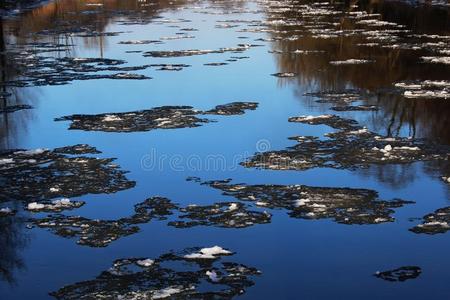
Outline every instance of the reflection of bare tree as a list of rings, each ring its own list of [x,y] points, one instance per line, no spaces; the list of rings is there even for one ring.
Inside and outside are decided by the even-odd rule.
[[[380,111],[372,116],[371,120],[373,127],[389,135],[398,135],[405,132],[412,136],[421,136],[440,139],[443,143],[450,143],[450,119],[446,117],[450,111],[450,107],[448,103],[426,101],[405,100],[402,96],[376,92],[381,89],[393,87],[394,83],[405,80],[437,80],[448,79],[449,67],[444,65],[428,64],[420,63],[420,56],[425,55],[424,51],[415,51],[385,47],[366,47],[356,46],[360,43],[368,43],[363,35],[342,36],[338,38],[316,38],[306,32],[301,39],[293,40],[282,39],[274,43],[274,49],[283,51],[279,54],[274,54],[277,60],[279,72],[291,72],[298,73],[298,94],[300,98],[306,90],[342,90],[348,88],[356,88],[373,92],[377,95],[375,100],[380,106]],[[337,9],[344,11],[357,10],[365,10],[370,13],[380,13],[382,20],[404,25],[415,34],[425,33],[429,34],[450,35],[450,10],[431,6],[413,6],[397,1],[364,1],[348,1],[342,6],[338,5]],[[342,67],[335,67],[328,63],[333,60],[343,60],[353,58],[376,60],[376,63],[361,66],[353,65]],[[357,29],[354,22],[345,16],[341,16],[336,24],[335,30],[352,30]],[[301,17],[293,10],[282,13],[283,19],[302,21]],[[325,52],[318,54],[300,55],[292,54],[296,49],[307,50],[320,50]],[[292,27],[281,27],[277,30],[292,30]],[[293,28],[302,31],[302,26]],[[324,110],[330,106],[323,105]],[[279,34],[273,33],[274,38]],[[369,99],[372,103],[375,99]],[[320,21],[331,21],[324,19]],[[303,1],[308,3],[313,1]]]
[[[0,110],[8,105],[36,104],[38,88],[29,88],[25,89],[10,87],[6,83],[20,77],[21,71],[15,62],[15,54],[23,50],[40,55],[63,57],[64,56],[73,57],[76,53],[76,47],[95,48],[99,50],[99,56],[103,57],[103,52],[107,46],[107,39],[104,34],[107,29],[108,24],[117,19],[143,23],[151,21],[161,10],[176,8],[186,1],[162,1],[112,0],[95,1],[91,0],[56,0],[26,12],[18,18],[4,20],[0,18]],[[29,110],[16,113],[0,113],[0,149],[11,148],[15,147],[17,135],[26,128],[29,119],[33,111]],[[44,50],[49,50],[57,44],[63,51],[49,52],[40,52]],[[73,37],[78,33],[83,37]]]
[[[166,9],[174,9],[187,2],[185,0],[171,1],[163,1],[111,0],[93,1],[95,0],[56,0],[26,13],[17,20],[12,20],[7,24],[9,28],[18,39],[19,43],[27,42],[37,33],[42,33],[39,36],[40,41],[47,39],[48,42],[67,44],[73,44],[73,39],[72,34],[88,30],[91,33],[103,33],[111,22],[118,19],[121,19],[144,23],[149,21],[156,15]],[[107,46],[105,36],[101,34],[94,34],[89,36],[84,36],[82,40],[84,48],[94,48],[102,51]]]
[[[6,112],[6,108],[13,105],[33,104],[30,102],[35,102],[35,92],[30,90],[24,90],[13,87],[8,87],[7,82],[12,80],[20,75],[20,70],[14,62],[14,49],[10,49],[8,46],[10,41],[5,33],[5,22],[0,16],[0,111],[4,111],[0,115],[0,150],[14,147],[15,142],[14,140],[17,133],[27,122],[27,120],[30,116],[29,112],[21,112],[20,114],[12,116]]]
[[[409,183],[417,179],[418,170],[417,172],[418,165],[413,165],[374,165],[367,169],[361,169],[357,171],[359,175],[369,178],[374,176],[380,182],[392,188],[396,189],[403,188],[407,182]]]
[[[0,236],[0,279],[12,284],[15,282],[14,273],[18,270],[22,269],[25,267],[20,253],[28,242],[28,240],[24,232],[24,226],[23,221],[18,217],[13,216],[9,217],[4,217],[0,218],[0,229],[1,227]]]
[[[280,39],[273,43],[274,50],[282,50],[274,53],[278,66],[278,72],[293,72],[298,74],[297,81],[291,79],[285,80],[283,84],[297,84],[296,95],[309,106],[314,99],[302,96],[307,91],[314,91],[356,89],[368,92],[371,96],[364,97],[365,104],[378,104],[380,111],[366,115],[366,124],[371,124],[372,128],[384,135],[393,136],[405,135],[415,137],[427,137],[443,143],[450,144],[450,106],[448,102],[405,99],[400,93],[393,93],[391,89],[396,82],[407,80],[448,80],[449,66],[426,64],[420,63],[420,57],[427,53],[423,50],[415,51],[381,46],[361,47],[356,44],[368,42],[362,34],[342,35],[336,38],[317,38],[301,24],[315,25],[296,12],[295,8],[298,2],[293,3],[292,9],[276,15],[276,19],[296,21],[298,26],[285,26],[275,25],[272,37]],[[381,20],[404,25],[414,34],[450,35],[450,10],[428,6],[417,7],[396,1],[381,1],[362,0],[336,3],[336,9],[341,11],[364,10],[370,13],[379,13]],[[394,188],[400,188],[415,180],[418,168],[424,169],[426,173],[435,178],[444,175],[450,175],[447,165],[426,163],[398,166],[383,165],[357,171],[360,175],[377,178],[381,182]],[[343,14],[322,18],[313,22],[333,24],[333,30],[349,32],[358,29],[354,20]],[[340,67],[331,66],[329,62],[349,59],[350,58],[375,60],[376,63],[361,66],[355,65]],[[324,52],[301,55],[294,53],[298,50],[318,50]],[[295,35],[301,33],[301,38],[291,40],[279,37]],[[330,108],[329,104],[316,102],[325,112]],[[284,35],[278,32],[285,31],[289,32]],[[304,1],[301,3],[311,3],[314,1]],[[414,41],[422,43],[423,39]],[[267,13],[270,17],[270,7]]]

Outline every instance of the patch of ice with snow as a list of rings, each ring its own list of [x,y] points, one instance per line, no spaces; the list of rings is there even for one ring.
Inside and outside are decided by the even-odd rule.
[[[13,153],[15,154],[32,155],[38,155],[43,153],[47,151],[48,151],[48,149],[40,148],[37,149],[21,151],[17,151]]]
[[[448,64],[450,64],[450,56],[432,56],[424,57],[426,56],[422,57],[421,57],[423,61],[430,63]]]
[[[335,65],[352,65],[365,64],[373,62],[372,60],[358,59],[346,59],[348,60],[334,61],[330,61],[330,64]]]
[[[238,209],[238,205],[235,203],[231,203],[228,209],[229,211],[233,211],[237,209]]]
[[[6,207],[4,208],[0,208],[0,213],[7,214],[8,214],[12,213],[12,209],[8,208],[10,207]]]
[[[300,122],[307,121],[319,120],[324,119],[328,119],[333,117],[333,115],[324,115],[314,116],[310,115],[308,116],[302,116],[298,117],[298,121]]]
[[[159,290],[156,291],[152,294],[151,299],[162,299],[167,298],[180,293],[183,291],[183,288],[181,287],[172,286],[174,287],[169,287]]]
[[[106,115],[103,119],[103,121],[108,122],[119,121],[123,120],[121,118],[113,115]]]
[[[206,274],[212,282],[216,282],[220,281],[220,279],[217,274],[214,270],[210,271],[206,271]]]
[[[153,265],[154,264],[154,260],[150,259],[145,259],[141,260],[138,260],[137,259],[136,264],[142,267],[148,267]]]
[[[212,246],[214,247],[207,248],[203,248],[198,252],[185,255],[184,258],[191,259],[215,259],[218,257],[216,256],[224,255],[228,255],[233,253],[227,250],[226,250],[219,246]]]
[[[85,203],[81,201],[71,201],[70,199],[66,198],[61,198],[63,199],[54,200],[49,203],[44,203],[32,202],[28,204],[26,209],[30,211],[42,211],[46,210],[51,211],[60,211],[66,209],[71,209],[81,207]]]

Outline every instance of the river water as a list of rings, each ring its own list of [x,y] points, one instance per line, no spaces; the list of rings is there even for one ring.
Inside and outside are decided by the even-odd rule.
[[[13,183],[8,168],[1,169],[2,206],[17,209],[15,216],[0,217],[0,293],[2,299],[45,299],[64,286],[95,279],[119,258],[156,258],[165,253],[196,247],[220,246],[236,253],[221,259],[257,268],[261,273],[248,277],[252,284],[245,285],[238,279],[232,289],[224,282],[225,275],[218,272],[219,281],[202,273],[194,282],[200,293],[230,289],[224,298],[238,296],[243,299],[421,299],[425,297],[448,298],[450,291],[447,281],[450,271],[450,260],[446,259],[450,241],[445,225],[441,224],[444,233],[428,234],[408,230],[423,222],[423,216],[449,205],[449,185],[441,178],[450,175],[446,154],[438,153],[435,159],[423,159],[413,155],[411,161],[381,161],[359,164],[352,161],[353,153],[341,153],[348,164],[319,163],[307,168],[254,167],[242,164],[256,153],[285,150],[299,143],[288,137],[313,135],[324,141],[326,133],[336,131],[328,126],[287,121],[290,117],[331,114],[357,121],[368,130],[387,138],[423,138],[441,145],[450,145],[450,82],[450,10],[445,4],[425,5],[400,2],[366,1],[348,3],[299,1],[162,1],[114,0],[94,1],[56,0],[2,21],[2,105],[29,105],[33,108],[0,114],[0,149],[51,149],[79,144],[94,146],[101,152],[89,156],[113,159],[132,185],[110,191],[62,193],[52,197],[35,187],[25,196],[26,185],[19,183],[20,176],[39,177],[35,168],[19,169]],[[133,214],[135,205],[151,197],[166,197],[180,207],[226,202],[232,212],[234,203],[249,205],[248,210],[269,213],[271,219],[237,228],[227,220],[183,228],[168,226],[168,221],[179,219],[180,212],[136,225],[140,229],[98,247],[78,242],[80,236],[67,236],[37,225],[35,221],[56,212],[29,212],[28,202],[59,199],[63,196],[86,203],[79,208],[60,212],[63,216],[81,216],[90,220],[121,220]],[[233,184],[327,187],[375,190],[382,200],[401,199],[415,202],[392,208],[388,218],[357,222],[331,214],[319,218],[320,206],[310,214],[294,217],[286,206],[265,207],[235,196],[204,182],[229,178]],[[62,116],[103,114],[103,121],[121,119],[114,113],[133,112],[163,106],[189,106],[205,112],[219,105],[238,101],[258,103],[258,108],[245,110],[242,114],[199,116],[214,121],[193,127],[147,130],[71,128],[71,121],[54,121]],[[418,278],[397,282],[377,278],[376,273],[405,266],[417,266],[422,270]],[[88,71],[88,66],[141,67],[121,72],[144,75],[145,80],[83,77],[87,74],[116,74],[113,69]],[[89,290],[100,290],[114,300],[120,296],[107,293],[124,280],[107,278]],[[319,97],[318,92],[347,94],[336,97],[343,100],[351,94],[356,102]],[[96,178],[68,177],[74,185],[89,185]],[[78,294],[57,294],[61,299],[79,299],[88,289]],[[65,78],[45,76],[52,70],[71,73]],[[178,64],[179,70],[160,70],[156,64]],[[348,105],[370,107],[366,110],[331,109]],[[176,50],[207,50],[178,55],[168,51]],[[147,284],[147,289],[163,290],[167,286]],[[83,63],[82,58],[96,58],[101,63]],[[188,270],[192,262],[182,260],[181,269]],[[78,61],[82,66],[75,77],[73,70]],[[146,284],[133,282],[140,293]],[[345,190],[344,199],[359,190]],[[124,60],[120,63],[105,63],[105,59]],[[65,57],[78,58],[62,65]],[[49,176],[50,182],[64,171]],[[197,294],[197,298],[206,298],[209,294]],[[439,83],[429,86],[424,81]]]

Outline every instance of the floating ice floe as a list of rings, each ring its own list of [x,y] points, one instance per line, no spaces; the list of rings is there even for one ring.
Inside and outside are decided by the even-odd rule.
[[[120,41],[119,44],[134,45],[154,44],[159,44],[163,43],[159,40],[130,40],[126,41]]]
[[[384,280],[394,282],[402,282],[408,280],[417,278],[422,272],[421,268],[416,266],[406,266],[395,269],[386,271],[378,271],[373,275]]]
[[[332,110],[337,111],[378,111],[379,109],[379,107],[375,105],[344,105],[342,106],[336,106],[331,108]]]
[[[258,105],[256,102],[233,102],[226,104],[217,106],[211,110],[203,111],[195,110],[189,106],[170,106],[156,107],[151,109],[138,111],[117,113],[110,113],[94,115],[77,115],[65,116],[54,120],[57,121],[71,121],[69,129],[92,131],[121,132],[125,132],[148,131],[158,129],[164,129],[187,128],[198,127],[205,123],[213,122],[213,120],[199,117],[202,115],[239,115],[244,114],[246,110],[255,110]]]
[[[244,114],[246,110],[254,110],[258,107],[258,103],[254,102],[233,102],[226,104],[222,105],[218,105],[214,108],[210,110],[204,112],[204,114],[209,115],[240,115]]]
[[[115,220],[106,220],[90,219],[79,216],[67,216],[59,214],[50,215],[44,218],[29,220],[32,224],[41,228],[47,229],[57,235],[66,238],[78,238],[77,244],[92,247],[106,247],[112,242],[118,239],[135,233],[139,231],[139,227],[135,225],[147,223],[153,219],[164,220],[173,213],[176,206],[167,199],[160,197],[152,197],[141,203],[136,204],[134,208],[135,213],[131,216],[122,218]],[[45,205],[41,205],[34,203],[30,207],[35,210],[46,210]]]
[[[223,202],[205,206],[195,205],[188,206],[185,208],[181,208],[179,213],[182,213],[177,220],[169,222],[168,225],[180,228],[187,228],[197,226],[214,226],[228,228],[242,228],[252,226],[256,224],[263,224],[270,223],[272,215],[264,211],[262,212],[248,209],[247,206],[241,203],[235,203]]]
[[[317,98],[316,102],[323,103],[330,103],[344,105],[348,105],[354,102],[370,96],[366,93],[362,91],[354,90],[345,90],[341,91],[332,91],[314,92],[303,94],[306,96]]]
[[[209,181],[201,183],[222,191],[225,196],[232,196],[239,200],[258,206],[262,206],[269,209],[286,209],[291,217],[295,218],[310,219],[332,219],[338,223],[347,224],[377,224],[395,221],[392,215],[395,209],[414,202],[397,199],[389,201],[377,199],[378,193],[372,190],[362,189],[340,188],[314,187],[302,185],[257,185],[231,184],[229,179],[221,181]]]
[[[14,60],[15,64],[20,71],[20,76],[13,80],[4,83],[9,87],[17,87],[55,85],[60,85],[67,84],[76,80],[92,80],[99,79],[134,80],[151,79],[150,77],[140,74],[128,73],[132,71],[143,70],[149,68],[149,65],[133,66],[123,66],[126,62],[122,60],[103,58],[58,57],[43,56],[41,52],[35,55],[33,47],[29,47],[21,52],[14,52]],[[26,106],[17,106],[11,107],[7,111],[30,108]],[[98,74],[101,72],[112,72],[110,73],[104,73]]]
[[[190,65],[184,64],[153,64],[150,66],[159,68],[155,70],[162,71],[180,71],[187,67],[190,67]]]
[[[230,251],[222,248],[223,247],[217,246],[212,246],[214,247],[207,248],[203,248],[196,252],[184,255],[184,258],[189,259],[194,259],[192,260],[199,259],[217,259],[221,256],[226,255],[230,255],[234,254]]]
[[[276,170],[303,170],[320,167],[352,169],[366,167],[372,164],[405,164],[420,161],[446,161],[450,153],[450,147],[424,139],[415,139],[407,137],[383,137],[360,126],[355,120],[343,118],[334,115],[316,116],[304,116],[288,118],[290,122],[298,122],[313,125],[326,125],[338,130],[324,135],[329,139],[321,140],[316,137],[291,137],[290,140],[295,140],[299,143],[284,150],[260,152],[240,164],[244,166]]]
[[[215,54],[229,52],[237,53],[239,52],[243,52],[249,49],[249,46],[245,45],[239,45],[236,47],[226,48],[222,48],[215,50],[211,50],[207,49],[203,50],[195,49],[184,50],[162,51],[152,51],[144,52],[143,55],[145,57],[153,57],[157,58],[172,57],[180,57],[193,56],[211,54]]]
[[[161,37],[160,40],[162,41],[167,40],[171,40],[186,39],[190,39],[195,38],[195,36],[186,34],[180,34],[173,36],[169,36]]]
[[[352,65],[367,64],[373,62],[372,60],[358,59],[346,59],[348,60],[334,61],[330,61],[330,64],[335,65]]]
[[[116,165],[112,164],[113,158],[95,158],[84,154],[99,153],[94,147],[79,145],[57,148],[53,150],[42,149],[28,150],[12,150],[3,152],[0,156],[0,177],[4,178],[1,184],[2,192],[0,196],[0,202],[14,200],[30,202],[39,202],[58,197],[73,197],[87,194],[112,193],[132,187],[136,184],[125,177],[125,172]]]
[[[271,223],[271,214],[265,211],[250,210],[247,205],[236,202],[224,202],[207,205],[189,205],[183,208],[162,197],[150,197],[143,202],[135,205],[133,215],[114,220],[104,220],[90,219],[79,216],[67,216],[60,214],[55,214],[42,218],[31,219],[30,222],[37,227],[47,229],[57,235],[68,238],[78,237],[77,244],[93,247],[105,247],[115,240],[138,232],[140,228],[136,225],[147,223],[155,219],[161,221],[167,220],[167,217],[173,215],[173,219],[166,224],[178,228],[188,228],[198,226],[212,226],[226,228],[243,228],[260,224]],[[71,209],[81,206],[81,202],[75,202],[59,201],[39,203],[29,203],[27,209],[33,211],[50,211],[57,212],[67,209]]]
[[[228,65],[228,63],[220,62],[217,62],[213,63],[206,63],[203,65],[208,66],[221,66]]]
[[[395,84],[395,87],[399,88],[404,91],[403,94],[405,98],[420,99],[446,99],[450,98],[450,81],[443,80],[439,81],[426,80],[419,82],[400,82]]]
[[[221,256],[231,256],[232,252],[217,246],[216,247],[199,249],[200,248],[187,249],[179,253],[170,252],[153,259],[131,258],[119,259],[114,262],[111,268],[103,272],[94,279],[65,286],[56,291],[49,294],[58,299],[185,299],[231,299],[245,292],[246,288],[254,285],[253,278],[261,274],[258,269],[234,262],[221,262]],[[214,259],[206,258],[194,259],[186,257],[184,253],[195,250],[199,253],[205,252],[211,255]],[[183,262],[181,271],[179,266],[175,269],[170,266],[178,262]],[[152,261],[152,263],[141,264],[144,261]],[[205,285],[206,281],[210,284]]]
[[[444,233],[450,230],[450,207],[444,207],[446,208],[441,208],[437,210],[433,213],[431,213],[423,217],[423,223],[419,224],[409,230],[417,234],[423,233],[432,235],[435,234]]]
[[[422,60],[426,62],[432,63],[445,64],[450,64],[450,56],[429,56],[425,57],[426,56],[422,57]]]
[[[280,72],[282,73],[278,73],[270,74],[273,76],[283,78],[289,78],[296,77],[297,75],[296,73],[288,72]]]

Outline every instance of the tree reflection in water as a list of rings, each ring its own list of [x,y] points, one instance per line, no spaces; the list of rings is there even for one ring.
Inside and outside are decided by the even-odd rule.
[[[25,248],[28,243],[28,237],[25,231],[25,226],[23,221],[19,215],[12,216],[0,217],[0,259],[0,280],[6,281],[10,284],[15,284],[15,274],[17,271],[25,268],[21,252]]]
[[[367,120],[373,128],[383,134],[397,136],[402,134],[417,137],[426,137],[446,144],[450,144],[450,119],[446,117],[450,111],[450,105],[447,101],[406,99],[400,94],[390,92],[396,82],[407,80],[449,80],[445,77],[450,71],[450,65],[423,63],[420,58],[426,54],[425,50],[412,50],[380,46],[363,47],[357,44],[368,43],[363,34],[345,35],[334,38],[318,38],[307,32],[303,26],[282,26],[275,25],[273,29],[290,31],[286,36],[293,35],[295,29],[303,35],[300,39],[292,40],[283,39],[275,41],[272,48],[281,52],[275,54],[279,72],[291,72],[299,74],[297,82],[298,86],[296,94],[304,101],[312,101],[304,96],[305,91],[336,91],[354,88],[371,92],[375,95],[362,101],[380,105],[380,111],[371,113]],[[333,30],[353,31],[359,28],[346,12],[365,11],[371,14],[380,14],[383,21],[394,22],[405,27],[399,28],[410,30],[410,34],[450,35],[450,8],[435,6],[415,6],[397,1],[347,1],[343,4],[336,2],[335,6],[343,12]],[[351,65],[338,67],[330,65],[330,61],[346,60],[350,58],[375,60],[375,63],[362,65]],[[294,9],[299,2],[293,3],[293,9],[273,16],[285,20],[304,21],[303,17]],[[299,55],[293,53],[296,49],[307,50],[322,50],[324,53]],[[419,43],[432,42],[434,39],[410,38],[411,43]],[[280,84],[296,84],[290,79],[286,80],[280,79]],[[326,22],[337,19],[334,17],[320,19]],[[319,104],[324,110],[330,107],[325,104]],[[301,1],[301,4],[311,4],[313,1]],[[280,34],[272,32],[272,37],[276,38]],[[268,15],[272,14],[269,6]]]

